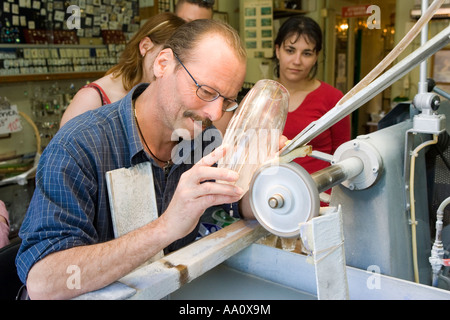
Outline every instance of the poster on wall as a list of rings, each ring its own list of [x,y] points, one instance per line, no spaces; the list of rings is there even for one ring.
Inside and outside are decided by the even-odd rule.
[[[273,1],[269,0],[244,0],[244,40],[247,51],[249,57],[256,58],[271,58],[273,55]]]

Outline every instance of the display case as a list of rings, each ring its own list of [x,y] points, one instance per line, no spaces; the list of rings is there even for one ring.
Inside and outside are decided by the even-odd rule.
[[[100,78],[110,68],[117,63],[125,44],[91,45],[16,45],[0,44],[0,83],[48,80],[55,80],[79,78]]]
[[[138,0],[123,1],[119,0],[105,0],[79,1],[75,4],[62,1],[27,1],[9,0],[2,5],[0,17],[0,83],[28,81],[71,79],[75,77],[82,78],[97,78],[116,63],[129,37],[137,31],[142,17]]]

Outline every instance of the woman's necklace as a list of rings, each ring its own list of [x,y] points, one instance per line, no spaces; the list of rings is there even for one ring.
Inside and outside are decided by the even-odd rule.
[[[148,145],[143,135],[137,118],[136,111],[134,104],[134,101],[133,103],[134,115],[137,127],[140,135],[147,149],[154,158],[160,162],[165,163],[165,164],[163,167],[164,172],[166,176],[169,174],[171,168],[173,163],[171,158],[168,160],[167,161],[159,159],[151,150]]]

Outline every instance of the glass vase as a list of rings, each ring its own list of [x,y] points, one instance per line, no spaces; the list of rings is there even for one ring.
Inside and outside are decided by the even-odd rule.
[[[227,152],[224,158],[220,159],[218,163],[218,168],[227,168],[235,171],[239,173],[239,179],[235,184],[244,190],[244,192],[248,191],[250,182],[255,171],[263,164],[277,156],[279,149],[279,141],[282,134],[288,113],[289,99],[289,93],[286,88],[276,81],[266,79],[258,81],[241,102],[237,113],[235,113],[227,127],[225,135],[222,144],[227,147]]]

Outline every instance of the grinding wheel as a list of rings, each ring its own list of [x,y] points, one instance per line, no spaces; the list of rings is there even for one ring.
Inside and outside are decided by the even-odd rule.
[[[260,167],[253,176],[250,186],[250,204],[256,218],[265,229],[276,235],[283,237],[297,237],[300,233],[300,229],[299,224],[307,221],[318,215],[320,208],[319,194],[316,185],[307,171],[295,162],[289,163],[282,163],[275,165],[271,164]]]

